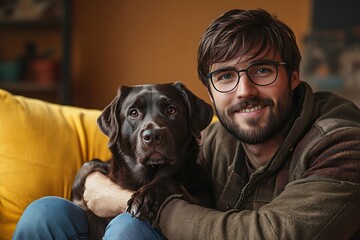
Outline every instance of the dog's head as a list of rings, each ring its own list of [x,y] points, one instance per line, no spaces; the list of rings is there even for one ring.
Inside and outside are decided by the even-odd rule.
[[[119,88],[118,94],[115,98],[103,111],[98,120],[98,124],[103,133],[109,137],[108,145],[115,156],[118,152],[123,156],[137,159],[137,163],[131,164],[152,165],[174,164],[180,152],[184,151],[184,147],[191,143],[188,141],[200,138],[200,132],[210,124],[213,114],[212,107],[204,101],[197,97],[180,82],[169,84],[140,85],[131,87],[125,86]]]

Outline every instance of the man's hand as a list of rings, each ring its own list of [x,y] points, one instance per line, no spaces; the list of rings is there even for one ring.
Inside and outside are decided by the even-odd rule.
[[[132,196],[133,192],[126,190],[124,190],[113,182],[106,176],[99,172],[93,172],[86,178],[85,183],[85,189],[83,197],[86,203],[88,208],[95,214],[100,217],[104,217],[105,218],[110,217],[114,217],[123,212],[124,212],[127,206],[127,202]]]

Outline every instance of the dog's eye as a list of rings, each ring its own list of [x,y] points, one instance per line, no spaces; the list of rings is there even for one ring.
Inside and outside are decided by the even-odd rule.
[[[131,109],[129,112],[129,116],[134,117],[135,118],[139,116],[139,112],[135,109]]]
[[[173,106],[169,106],[167,109],[167,114],[170,115],[174,115],[177,111],[175,107]]]

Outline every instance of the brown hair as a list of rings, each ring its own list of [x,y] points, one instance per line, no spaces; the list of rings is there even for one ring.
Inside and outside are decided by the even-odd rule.
[[[286,62],[289,77],[293,71],[299,71],[301,56],[297,45],[295,36],[292,30],[285,24],[276,18],[272,16],[266,11],[261,9],[253,10],[241,10],[235,9],[227,12],[212,22],[205,32],[201,39],[198,51],[198,75],[203,84],[208,87],[208,79],[207,75],[212,64],[234,59],[236,57],[247,54],[257,48],[254,57],[266,51],[276,53],[280,53],[282,60]]]

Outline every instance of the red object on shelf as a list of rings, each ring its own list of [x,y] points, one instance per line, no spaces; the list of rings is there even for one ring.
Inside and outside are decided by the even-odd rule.
[[[51,59],[37,59],[30,62],[29,63],[28,68],[29,80],[34,81],[41,83],[47,84],[57,82],[59,78],[58,73],[58,61]]]

